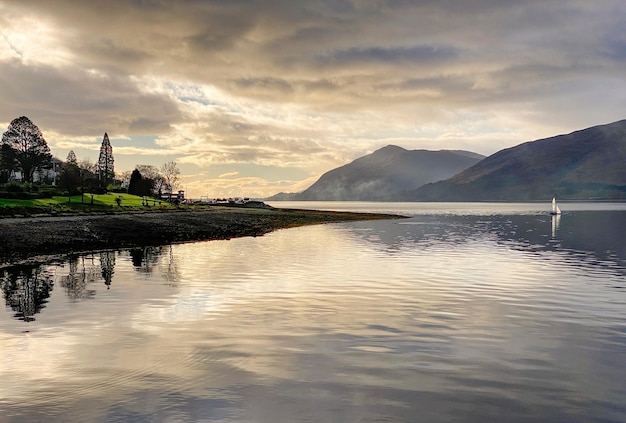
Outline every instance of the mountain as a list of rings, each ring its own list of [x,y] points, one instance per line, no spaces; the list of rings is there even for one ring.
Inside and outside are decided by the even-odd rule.
[[[303,192],[288,196],[292,200],[351,201],[386,201],[396,199],[399,193],[413,190],[427,183],[445,179],[480,161],[484,156],[472,152],[445,150],[438,151],[418,150],[409,150],[393,145],[389,145],[370,154],[357,159],[350,163],[325,173],[311,186]],[[280,198],[285,199],[285,193],[275,195],[272,199]]]
[[[597,126],[563,135],[524,143],[517,146],[499,151],[460,173],[444,181],[428,184],[413,191],[404,196],[404,201],[480,201],[497,200],[516,201],[546,199],[556,196],[561,199],[626,199],[626,119],[609,124]]]

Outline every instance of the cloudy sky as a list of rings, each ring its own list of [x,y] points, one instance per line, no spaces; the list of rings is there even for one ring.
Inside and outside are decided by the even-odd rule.
[[[3,132],[14,117],[28,116],[42,131],[54,155],[64,160],[72,148],[80,159],[95,160],[105,131],[110,135],[117,172],[133,169],[136,164],[160,165],[175,159],[184,175],[182,186],[190,196],[262,196],[305,189],[324,172],[391,143],[410,149],[464,149],[487,155],[520,143],[626,118],[626,1],[620,0],[273,0],[0,0],[0,125]]]

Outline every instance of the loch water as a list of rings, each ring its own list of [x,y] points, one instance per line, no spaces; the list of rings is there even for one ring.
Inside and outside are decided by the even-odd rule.
[[[409,218],[319,225],[281,230],[262,236],[65,256],[44,264],[29,263],[0,269],[3,305],[0,309],[0,423],[12,422],[626,422],[626,203],[561,203],[562,216],[549,216],[549,203],[305,203],[270,202],[273,206],[397,213]]]

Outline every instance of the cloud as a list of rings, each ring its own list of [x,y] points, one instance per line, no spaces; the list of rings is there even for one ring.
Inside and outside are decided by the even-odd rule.
[[[298,169],[303,175],[320,174],[394,140],[402,140],[407,149],[441,144],[441,148],[462,148],[488,154],[518,143],[625,118],[626,110],[624,64],[626,2],[609,0],[593,4],[585,0],[535,2],[487,0],[345,0],[296,2],[284,0],[228,0],[164,2],[123,0],[117,1],[34,0],[27,2],[0,2],[0,120],[7,123],[16,116],[27,115],[49,136],[52,149],[78,145],[90,149],[104,131],[130,141],[116,150],[119,154],[171,158],[199,170],[225,163],[247,163],[279,169]],[[154,143],[139,142],[140,137],[150,137]]]
[[[130,78],[122,75],[112,74],[103,75],[74,68],[67,69],[44,65],[29,66],[19,63],[0,63],[0,89],[7,100],[0,102],[0,116],[10,116],[27,115],[43,129],[76,136],[96,135],[107,131],[119,134],[139,134],[168,132],[170,125],[182,118],[178,106],[172,99],[166,96],[145,92]]]
[[[423,65],[434,62],[439,62],[453,59],[459,55],[455,48],[447,46],[440,47],[430,46],[415,46],[413,47],[393,47],[389,48],[379,47],[359,47],[336,51],[321,56],[317,59],[323,63],[343,66],[348,65],[365,65],[373,63],[383,64],[389,67],[393,67],[405,64],[419,64]]]
[[[218,176],[218,178],[230,178],[239,175],[239,172],[227,172],[229,173],[225,173]]]
[[[261,177],[244,177],[238,178],[234,177],[224,178],[202,178],[191,176],[186,176],[181,184],[187,192],[195,192],[197,197],[204,196],[211,198],[219,198],[240,197],[244,196],[254,198],[264,198],[279,192],[298,192],[302,191],[312,184],[317,178],[309,178],[302,181],[268,181]]]

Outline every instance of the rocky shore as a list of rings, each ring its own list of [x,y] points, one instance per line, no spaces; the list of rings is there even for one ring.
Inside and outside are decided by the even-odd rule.
[[[226,239],[247,236],[259,236],[277,229],[314,224],[348,221],[397,218],[401,216],[378,214],[262,208],[208,207],[209,208],[172,211],[110,214],[6,218],[0,219],[0,265],[29,260],[41,260],[48,256],[96,250],[150,246],[204,240]]]

